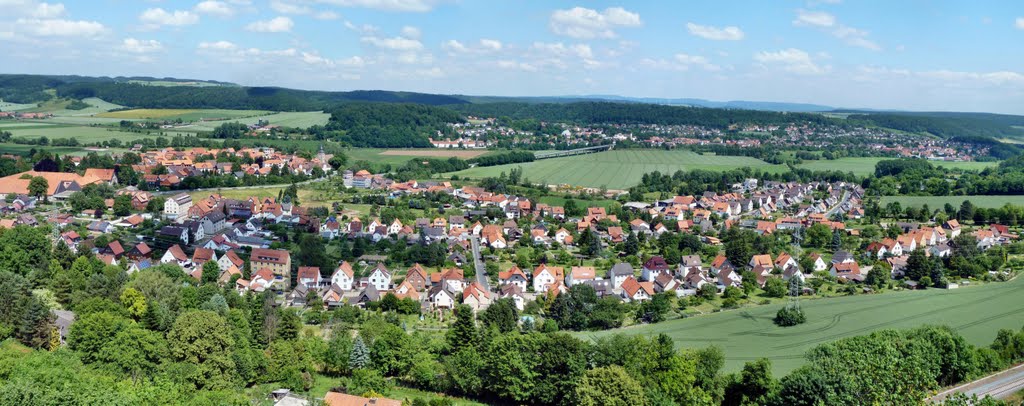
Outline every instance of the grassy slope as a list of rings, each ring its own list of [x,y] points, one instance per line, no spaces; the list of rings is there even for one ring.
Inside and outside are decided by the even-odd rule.
[[[817,345],[842,338],[867,334],[878,329],[909,328],[927,324],[949,325],[960,332],[973,345],[989,345],[999,329],[1006,328],[1017,330],[1024,324],[1024,281],[1019,278],[1011,282],[995,283],[952,290],[934,290],[886,293],[801,301],[809,322],[805,324],[788,328],[776,327],[771,320],[781,306],[773,305],[748,308],[636,327],[591,333],[580,333],[580,337],[593,338],[619,333],[652,335],[663,333],[670,335],[678,347],[699,348],[714,345],[722,347],[726,357],[725,371],[738,371],[745,362],[763,357],[771,359],[776,375],[785,374],[803,364],[805,352]]]
[[[211,130],[223,123],[228,122],[237,122],[245,124],[255,124],[262,119],[269,121],[273,125],[277,125],[285,127],[306,128],[316,125],[325,125],[331,115],[321,112],[283,112],[272,114],[255,116],[243,118],[219,121],[209,121],[200,123],[196,123],[186,128],[200,130]]]
[[[498,175],[516,167],[523,167],[524,177],[533,182],[552,184],[567,184],[591,187],[600,187],[605,186],[611,189],[624,189],[637,184],[644,173],[659,171],[666,173],[672,173],[678,170],[704,169],[709,170],[725,170],[747,166],[775,170],[784,170],[782,166],[771,165],[754,158],[730,156],[701,155],[685,150],[668,151],[660,150],[617,150],[593,154],[543,160],[528,163],[475,168],[453,173],[461,177],[480,178]]]
[[[964,200],[970,200],[976,207],[993,208],[998,208],[1003,206],[1008,203],[1015,205],[1024,205],[1024,196],[1018,195],[972,195],[970,196],[885,196],[881,198],[881,203],[883,207],[890,202],[897,201],[904,207],[911,206],[915,206],[919,207],[928,204],[930,209],[937,209],[942,207],[945,203],[949,203],[958,209]]]
[[[798,167],[818,171],[831,170],[837,170],[845,172],[852,172],[859,176],[866,176],[874,173],[875,166],[879,161],[893,158],[865,157],[854,157],[850,158],[843,158],[836,160],[828,160],[806,161]],[[981,170],[985,168],[997,166],[998,162],[955,162],[931,161],[935,165],[950,168],[955,168],[971,170]]]

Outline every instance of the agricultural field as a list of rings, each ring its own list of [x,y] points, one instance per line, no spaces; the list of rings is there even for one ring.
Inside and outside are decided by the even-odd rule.
[[[181,120],[186,122],[197,121],[202,119],[211,120],[227,120],[239,118],[260,116],[269,114],[270,112],[254,110],[203,109],[133,109],[128,110],[109,112],[97,114],[97,117],[124,119]]]
[[[880,202],[883,208],[887,204],[894,201],[899,202],[902,207],[914,206],[920,207],[927,203],[931,209],[936,209],[941,208],[948,203],[958,208],[964,200],[970,200],[973,205],[977,207],[990,208],[999,208],[1008,203],[1014,205],[1024,205],[1024,196],[1020,195],[969,195],[967,196],[883,196]]]
[[[786,170],[785,166],[769,164],[756,158],[732,156],[703,155],[684,150],[667,151],[663,150],[615,150],[585,155],[548,159],[525,163],[473,168],[449,174],[476,179],[497,176],[502,172],[508,172],[511,168],[521,167],[524,172],[523,176],[532,182],[548,184],[565,184],[595,188],[604,187],[611,189],[626,189],[639,183],[643,174],[656,171],[671,174],[678,170],[691,170],[698,169],[722,171],[742,167],[752,167],[765,170],[780,171]]]
[[[413,158],[417,157],[426,158],[444,158],[454,156],[458,156],[465,159],[486,154],[489,151],[483,150],[472,151],[460,150],[424,149],[388,149],[366,148],[353,148],[345,151],[345,153],[348,157],[350,162],[365,160],[374,163],[385,163],[394,166],[398,166],[404,164]],[[464,153],[474,154],[470,156],[459,156]]]
[[[325,125],[331,114],[317,111],[311,112],[285,112],[247,117],[243,118],[225,120],[197,122],[182,128],[206,131],[211,131],[218,126],[226,122],[236,122],[248,125],[256,124],[260,120],[266,120],[272,125],[276,125],[284,127],[301,128],[308,128],[315,125]]]
[[[6,102],[0,101],[0,111],[17,111],[24,110],[36,107],[36,104],[23,104]]]
[[[894,158],[870,157],[850,157],[834,160],[827,160],[805,161],[797,167],[817,171],[835,170],[845,172],[852,172],[858,176],[867,176],[873,174],[877,163],[882,160],[892,159]],[[934,165],[953,169],[976,170],[980,170],[990,167],[998,166],[998,162],[961,162],[929,161]]]
[[[9,154],[22,155],[26,154],[33,149],[39,150],[44,149],[49,152],[64,156],[69,155],[84,156],[91,151],[84,149],[87,147],[55,146],[47,146],[43,147],[36,145],[31,145],[8,143],[0,143],[0,154]],[[108,153],[124,153],[126,149],[109,148],[102,151],[96,151],[101,154]]]
[[[117,139],[123,142],[129,142],[133,140],[157,136],[158,134],[152,134],[118,131],[115,127],[95,126],[77,126],[53,124],[49,125],[37,121],[35,126],[16,127],[10,128],[0,127],[0,129],[11,132],[13,137],[26,138],[37,138],[45,136],[50,139],[75,138],[81,143],[91,143]],[[176,134],[187,135],[194,135],[187,133],[164,132],[166,136],[172,136]]]
[[[379,154],[383,156],[402,156],[425,157],[431,157],[444,158],[455,157],[465,159],[471,159],[488,153],[486,150],[463,150],[455,149],[451,150],[447,149],[413,150],[405,149],[388,149]]]
[[[593,339],[618,333],[647,335],[668,334],[679,348],[700,348],[712,345],[720,346],[725,353],[725,372],[738,372],[745,362],[765,357],[771,360],[776,376],[781,376],[805,364],[804,354],[817,345],[847,337],[868,334],[875,330],[911,328],[927,324],[951,326],[974,345],[987,346],[993,341],[999,329],[1019,330],[1024,324],[1024,280],[1018,278],[1010,282],[994,283],[951,290],[932,289],[921,291],[890,292],[800,301],[808,320],[805,324],[785,328],[776,326],[772,320],[781,305],[769,305],[733,310],[654,324],[597,332],[578,333],[578,337]]]

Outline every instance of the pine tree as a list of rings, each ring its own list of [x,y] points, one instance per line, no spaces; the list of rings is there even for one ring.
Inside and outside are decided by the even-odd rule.
[[[447,342],[452,350],[468,346],[474,346],[477,341],[478,336],[473,311],[468,305],[460,305],[454,309],[456,319],[447,333]]]
[[[354,370],[368,367],[370,363],[370,356],[368,347],[360,336],[357,336],[353,345],[349,358],[349,369]]]
[[[34,348],[45,348],[49,343],[53,317],[47,305],[40,298],[32,297],[29,301],[25,309],[19,328],[19,338],[24,345]]]

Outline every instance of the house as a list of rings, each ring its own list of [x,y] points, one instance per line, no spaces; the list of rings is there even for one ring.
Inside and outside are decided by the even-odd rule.
[[[591,266],[572,266],[566,278],[565,285],[572,286],[585,283],[596,279],[596,269]]]
[[[160,263],[174,263],[183,268],[191,267],[191,262],[188,256],[184,252],[180,246],[176,244],[170,247],[161,258]]]
[[[430,286],[430,279],[428,273],[420,264],[417,263],[410,267],[407,271],[405,279],[403,283],[409,283],[412,288],[417,291],[425,291],[428,286]]]
[[[456,302],[454,294],[446,289],[444,284],[433,285],[428,294],[428,299],[431,305],[435,309],[449,309],[453,308]]]
[[[333,286],[336,286],[345,291],[352,290],[354,282],[354,271],[350,263],[343,261],[331,276],[331,282]]]
[[[573,238],[570,232],[564,228],[560,228],[560,229],[556,231],[554,239],[560,244],[567,245],[571,245],[573,242]]]
[[[196,248],[194,252],[191,260],[195,267],[200,268],[208,261],[212,261],[217,262],[217,258],[215,252],[212,250],[204,248]],[[219,262],[218,265],[219,268]]]
[[[669,273],[669,266],[663,257],[659,256],[653,256],[642,265],[642,273],[641,278],[645,281],[651,282],[663,273]]]
[[[564,277],[563,272],[563,268],[559,267],[552,267],[545,264],[542,264],[537,266],[533,273],[533,283],[534,291],[538,293],[545,292],[557,281],[562,281]]]
[[[635,272],[631,264],[625,262],[621,262],[614,265],[608,272],[608,279],[612,281],[613,289],[619,289],[627,278],[634,276]]]
[[[695,267],[687,268],[687,269],[683,277],[683,284],[686,288],[693,289],[699,289],[710,281],[707,274],[699,268]]]
[[[928,248],[928,252],[930,255],[939,257],[940,258],[944,258],[950,256],[952,252],[950,246],[944,243],[942,244],[938,244]]]
[[[678,274],[682,275],[685,274],[688,269],[693,268],[703,269],[703,265],[701,257],[698,255],[686,255],[681,258],[679,265],[679,270]]]
[[[361,305],[365,305],[366,303],[373,302],[380,300],[380,291],[372,284],[368,284],[359,294],[356,300],[356,304]]]
[[[718,272],[724,269],[735,269],[731,262],[727,258],[726,256],[722,255],[718,255],[712,262],[710,269],[713,272]]]
[[[665,273],[658,276],[655,280],[653,286],[655,292],[664,292],[676,289],[679,285],[678,281],[670,274]]]
[[[751,259],[748,264],[749,267],[754,268],[759,266],[764,267],[770,268],[774,266],[774,262],[769,254],[761,254],[757,255],[753,255]]]
[[[254,248],[251,253],[249,260],[251,269],[270,269],[276,278],[286,284],[290,281],[291,273],[291,260],[289,252],[284,250],[279,250],[259,248]]]
[[[297,271],[297,285],[312,288],[318,288],[322,283],[322,279],[319,267],[299,267]]]
[[[742,276],[732,268],[725,268],[718,271],[717,276],[718,281],[717,285],[720,286],[720,290],[730,286],[739,287],[742,283]]]
[[[109,234],[113,232],[116,228],[111,223],[104,221],[93,221],[87,226],[87,230],[93,233],[100,234]]]
[[[515,284],[506,284],[501,286],[499,293],[500,298],[511,298],[515,304],[516,308],[520,311],[524,311],[526,299],[522,288]]]
[[[844,250],[838,250],[833,254],[832,261],[831,259],[832,264],[843,263],[854,263],[855,261],[853,255],[848,252]]]
[[[393,292],[397,298],[402,299],[408,298],[413,300],[419,302],[420,298],[419,292],[416,289],[408,280],[405,280],[395,288]]]
[[[179,242],[188,245],[191,240],[189,231],[187,228],[175,226],[164,226],[157,232],[157,238],[167,241],[177,243]]]
[[[622,285],[622,296],[625,300],[632,301],[642,301],[649,300],[654,294],[653,282],[639,282],[631,276],[625,279]]]
[[[813,272],[819,272],[824,271],[829,268],[819,253],[810,253],[809,258],[813,261],[814,265],[812,271]]]
[[[61,241],[68,246],[71,251],[76,251],[78,247],[78,244],[82,241],[82,237],[75,231],[72,230],[61,234]]]
[[[469,305],[475,311],[484,310],[490,305],[492,301],[490,292],[485,289],[477,282],[471,282],[463,291],[463,303]]]
[[[795,267],[799,265],[796,260],[786,252],[781,252],[774,262],[774,267],[780,269],[784,270],[788,267]]]
[[[960,235],[961,231],[961,226],[956,219],[951,219],[942,224],[942,228],[947,231],[947,235],[949,239],[953,239]]]
[[[513,265],[514,266],[507,271],[499,272],[499,283],[501,286],[510,285],[515,285],[519,287],[520,291],[525,291],[527,287],[528,282],[526,274],[517,266]]]
[[[256,272],[248,282],[248,289],[253,291],[259,293],[271,288],[275,282],[275,277],[273,271],[267,268],[263,268]],[[244,281],[242,278],[238,282]]]
[[[323,402],[324,406],[401,406],[402,402],[398,400],[377,397],[369,398],[336,392],[328,392],[324,397]]]
[[[235,251],[229,250],[222,255],[217,261],[219,267],[223,272],[233,267],[241,270],[244,266],[244,261],[239,257]]]
[[[117,184],[118,182],[114,169],[87,168],[84,173],[84,177],[92,177],[97,179],[103,182],[113,185]]]
[[[828,272],[834,277],[850,280],[859,281],[863,281],[864,277],[861,273],[860,269],[856,262],[837,262],[832,264],[832,266]]]
[[[463,272],[460,268],[451,268],[438,273],[430,274],[431,285],[446,285],[445,288],[453,293],[453,294],[462,292],[466,288],[466,284]]]
[[[392,275],[382,263],[377,263],[376,268],[369,274],[369,283],[379,291],[385,291],[391,288]]]
[[[186,193],[181,193],[165,200],[164,207],[164,217],[172,220],[176,220],[180,217],[186,216],[193,204],[191,196]]]

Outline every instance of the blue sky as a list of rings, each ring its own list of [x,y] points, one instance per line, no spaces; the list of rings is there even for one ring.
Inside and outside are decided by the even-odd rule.
[[[11,73],[168,76],[322,90],[382,89],[454,94],[522,96],[611,94],[627,96],[802,102],[845,107],[1004,112],[1024,115],[1024,3],[1019,1],[829,0],[779,1],[677,1],[609,2],[600,1],[338,0],[72,1],[0,0],[0,71]]]

